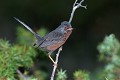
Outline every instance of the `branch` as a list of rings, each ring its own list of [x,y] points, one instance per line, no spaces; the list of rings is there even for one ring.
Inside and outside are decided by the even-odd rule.
[[[73,18],[74,14],[74,13],[77,8],[82,7],[86,9],[88,9],[86,7],[88,6],[83,6],[82,3],[83,2],[85,1],[83,0],[79,3],[77,3],[77,0],[74,1],[76,2],[74,2],[72,11],[69,21],[70,24]],[[57,68],[58,61],[59,55],[62,50],[62,45],[59,49],[57,55],[56,53],[56,58],[55,62],[53,66],[54,66],[53,69],[52,73],[51,78],[50,80],[54,80],[55,72]]]
[[[82,7],[86,9],[87,9],[87,5],[85,6],[84,6],[81,4],[85,1],[83,0],[81,0],[78,4],[77,1],[79,0],[75,0],[74,5],[73,3],[73,7],[69,21],[70,24],[73,18],[74,14],[74,12],[75,12],[77,8]]]
[[[23,80],[27,80],[27,79],[18,69],[17,72],[19,75]]]
[[[54,80],[55,72],[57,68],[58,61],[59,55],[62,50],[62,45],[59,49],[57,55],[56,53],[56,58],[54,66],[53,64],[54,67],[52,72],[51,79],[49,80]]]

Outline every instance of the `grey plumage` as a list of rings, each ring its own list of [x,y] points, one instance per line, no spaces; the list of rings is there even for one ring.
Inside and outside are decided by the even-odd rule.
[[[45,36],[44,37],[45,40],[44,41],[40,46],[41,47],[46,47],[53,44],[58,43],[60,41],[62,41],[63,37],[66,32],[65,30],[64,30],[66,26],[71,27],[72,27],[70,23],[66,21],[63,21],[59,27],[58,27],[54,30],[49,33]]]
[[[48,55],[50,59],[51,59],[54,64],[57,64],[55,62],[50,55],[52,55],[50,54],[64,44],[72,32],[73,29],[70,23],[66,21],[62,22],[61,25],[54,30],[47,34],[46,36],[42,37],[33,31],[31,28],[21,21],[19,19],[15,18],[18,22],[19,22],[31,32],[35,35],[36,39],[37,39],[34,45],[34,46],[37,45],[37,47],[43,50],[48,52]]]
[[[68,38],[71,33],[71,30],[68,29],[72,29],[72,27],[70,23],[66,21],[63,21],[60,26],[59,26],[54,30],[49,33],[43,37],[42,37],[38,34],[36,33],[28,26],[23,22],[21,21],[17,18],[14,18],[20,23],[31,32],[35,35],[36,39],[37,39],[34,45],[35,47],[35,45],[41,49],[45,50],[46,51],[51,52],[59,47],[63,44],[65,43],[66,39]],[[48,49],[49,46],[53,46],[51,45],[57,45],[55,46],[57,47],[52,50]],[[65,38],[66,36],[65,37],[66,34],[67,33],[69,34],[68,35],[69,36],[67,38]],[[70,33],[69,33],[67,32],[69,32],[70,32]]]

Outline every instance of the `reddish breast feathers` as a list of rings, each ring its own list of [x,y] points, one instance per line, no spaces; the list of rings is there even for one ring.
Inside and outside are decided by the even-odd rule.
[[[69,37],[72,32],[73,31],[68,31],[68,32],[64,34],[63,38],[58,41],[58,42],[51,45],[47,46],[47,49],[51,51],[54,51],[64,44]]]

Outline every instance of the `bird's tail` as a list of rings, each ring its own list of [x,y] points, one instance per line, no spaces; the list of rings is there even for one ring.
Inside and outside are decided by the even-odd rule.
[[[36,39],[40,41],[42,38],[39,34],[35,33],[32,29],[23,22],[17,18],[15,17],[13,18],[16,20],[20,23],[31,32],[35,35]]]

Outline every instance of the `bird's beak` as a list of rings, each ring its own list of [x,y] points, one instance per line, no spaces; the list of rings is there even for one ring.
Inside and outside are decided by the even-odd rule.
[[[72,30],[75,29],[71,27],[67,30]]]

